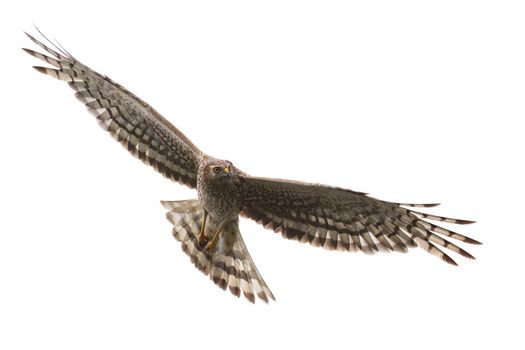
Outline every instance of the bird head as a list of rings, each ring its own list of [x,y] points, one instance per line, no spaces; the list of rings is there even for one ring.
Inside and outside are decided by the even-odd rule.
[[[205,165],[204,170],[205,175],[208,179],[212,180],[232,182],[238,182],[238,171],[233,165],[230,161],[222,160],[214,160]]]

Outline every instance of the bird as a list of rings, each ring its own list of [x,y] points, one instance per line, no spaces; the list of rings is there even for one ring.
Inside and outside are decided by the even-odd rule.
[[[251,176],[234,166],[232,162],[212,157],[199,149],[178,129],[147,103],[116,82],[84,65],[55,41],[50,40],[37,28],[41,41],[26,32],[27,37],[45,53],[23,47],[25,52],[45,62],[50,66],[32,66],[39,72],[65,82],[75,91],[75,96],[97,120],[98,124],[133,155],[169,179],[196,190],[197,198],[186,200],[160,201],[166,210],[166,217],[173,226],[172,233],[194,265],[219,287],[238,297],[242,295],[253,304],[257,299],[266,303],[276,299],[256,267],[243,240],[239,227],[239,216],[251,219],[288,239],[331,250],[354,252],[359,251],[369,254],[380,252],[406,252],[411,248],[419,247],[452,265],[458,265],[448,254],[453,252],[470,259],[474,257],[449,239],[471,244],[481,244],[481,242],[436,224],[440,222],[463,225],[475,222],[428,214],[418,208],[436,207],[439,203],[419,204],[390,202],[373,198],[366,193],[320,184]]]

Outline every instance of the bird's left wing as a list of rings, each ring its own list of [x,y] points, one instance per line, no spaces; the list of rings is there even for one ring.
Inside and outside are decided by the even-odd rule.
[[[37,71],[68,83],[71,88],[76,91],[75,95],[88,109],[96,118],[100,126],[107,131],[131,153],[171,180],[177,181],[192,188],[196,187],[198,165],[203,154],[190,140],[149,105],[122,86],[82,64],[66,51],[54,44],[44,37],[54,48],[53,49],[26,33],[28,37],[42,49],[47,52],[50,56],[28,49],[23,50],[29,54],[49,64],[55,68],[34,66]]]
[[[430,207],[438,204],[405,204],[382,201],[368,196],[363,193],[322,185],[254,177],[243,175],[240,179],[244,193],[244,204],[242,214],[275,231],[281,233],[283,237],[330,249],[349,251],[363,251],[367,253],[374,253],[378,251],[396,251],[405,252],[409,248],[418,246],[452,264],[457,264],[449,256],[435,245],[443,247],[469,258],[474,258],[470,254],[445,238],[450,237],[466,243],[480,244],[477,241],[427,221],[432,220],[460,224],[472,223],[472,221],[454,219],[425,214],[405,207]]]

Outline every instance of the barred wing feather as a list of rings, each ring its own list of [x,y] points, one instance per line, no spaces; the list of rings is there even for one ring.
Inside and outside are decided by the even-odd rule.
[[[56,46],[46,39],[57,50],[53,49],[26,33],[28,37],[49,55],[43,54],[30,49],[23,49],[29,54],[49,64],[55,68],[34,66],[37,71],[68,83],[75,92],[76,98],[85,104],[89,112],[95,116],[101,127],[107,131],[131,153],[171,180],[177,181],[191,188],[196,188],[197,171],[199,162],[203,154],[190,140],[149,105],[119,84],[85,66],[64,50]]]
[[[418,246],[449,263],[455,265],[455,261],[437,246],[439,246],[471,259],[475,257],[444,237],[449,237],[467,243],[480,244],[475,240],[432,223],[427,220],[441,221],[458,224],[468,224],[473,222],[425,214],[405,207],[430,207],[438,204],[405,204],[382,201],[368,196],[363,193],[322,185],[271,179],[243,176],[241,180],[245,192],[243,215],[281,234],[286,238],[309,243],[315,246],[346,251],[361,251],[371,254],[380,251],[394,251],[405,252],[410,248]]]

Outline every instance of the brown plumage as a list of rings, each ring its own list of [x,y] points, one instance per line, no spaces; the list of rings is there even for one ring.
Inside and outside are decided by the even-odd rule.
[[[266,302],[274,297],[256,268],[242,239],[239,229],[239,215],[252,219],[286,238],[333,250],[360,251],[370,254],[381,251],[405,252],[410,248],[418,246],[452,265],[457,264],[442,248],[473,260],[473,256],[445,238],[451,238],[465,243],[480,244],[476,240],[439,226],[428,221],[439,221],[456,224],[469,224],[473,221],[454,219],[427,214],[411,209],[415,207],[432,207],[438,204],[418,204],[396,203],[379,200],[359,192],[317,184],[253,177],[237,169],[231,162],[210,157],[201,151],[182,133],[145,102],[117,83],[82,64],[66,51],[46,39],[54,48],[54,50],[28,34],[30,39],[45,51],[47,55],[28,49],[23,50],[55,68],[35,66],[37,71],[67,82],[77,97],[96,118],[102,128],[106,130],[130,152],[168,178],[197,190],[198,199],[183,201],[163,201],[168,220],[174,225],[173,234],[196,267],[223,289],[228,289],[236,296],[242,294],[253,303],[256,297]]]

